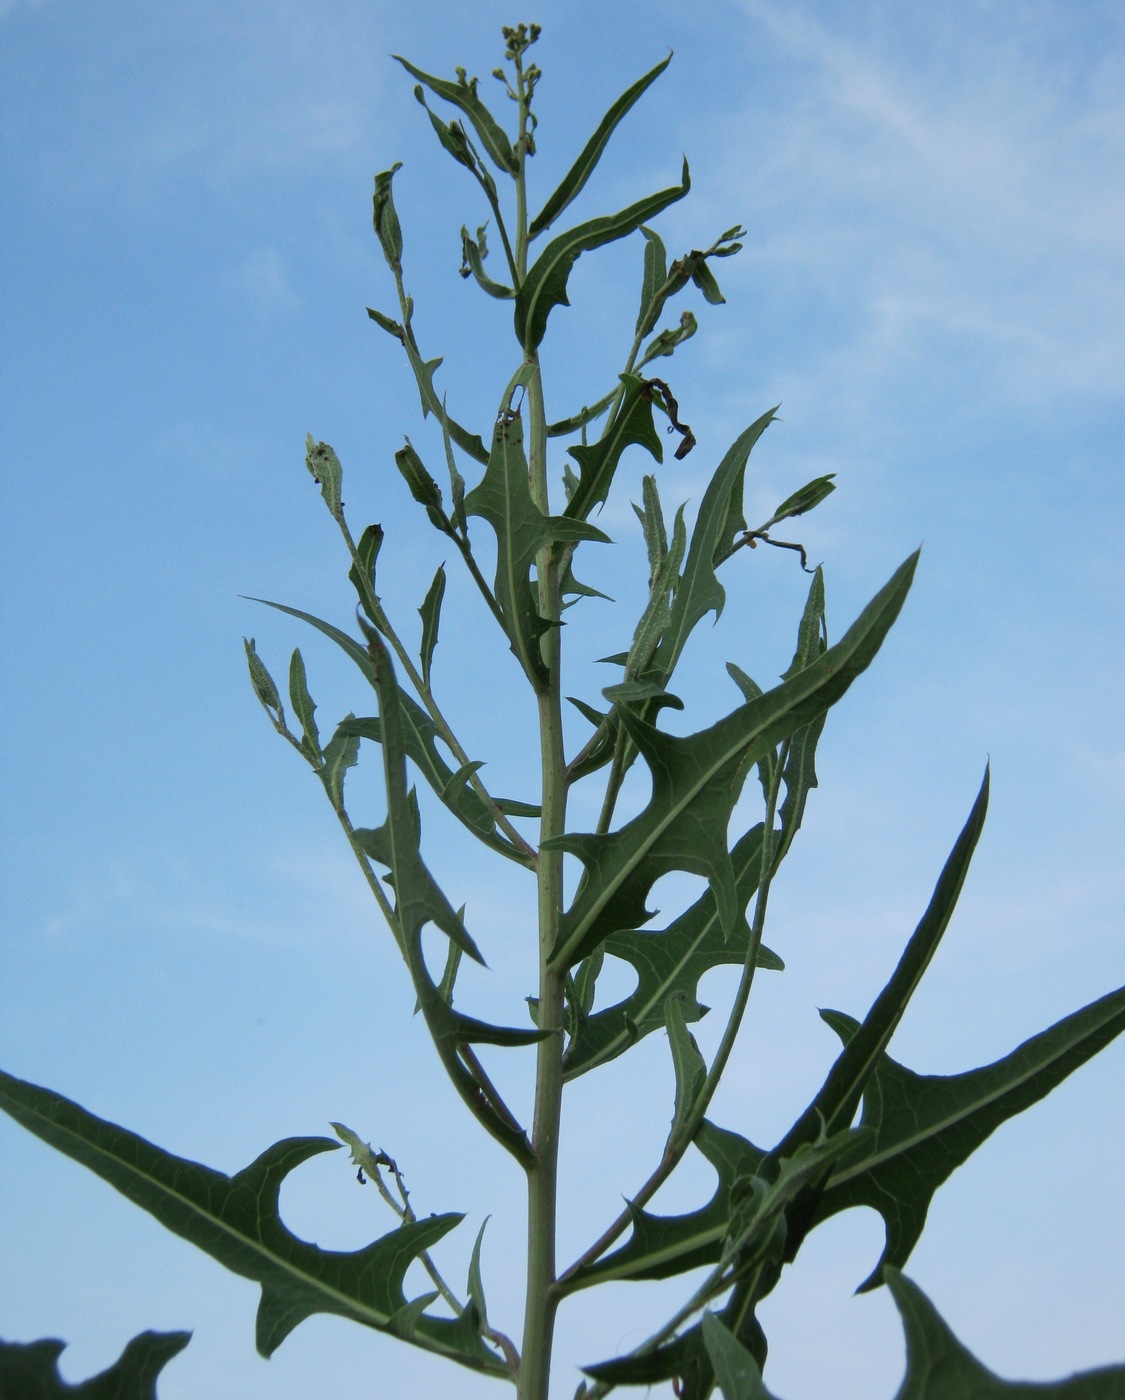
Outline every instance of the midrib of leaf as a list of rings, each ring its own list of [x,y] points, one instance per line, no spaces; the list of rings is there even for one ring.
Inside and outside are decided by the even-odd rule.
[[[883,1151],[866,1155],[852,1167],[836,1170],[830,1179],[827,1191],[854,1178],[875,1170],[879,1165],[901,1155],[943,1132],[1017,1090],[1022,1085],[1042,1073],[1057,1060],[1070,1053],[1085,1040],[1096,1034],[1108,1021],[1121,1014],[1121,1007],[1111,1007],[1099,1021],[1080,1036],[1069,1041],[1053,1053],[1029,1066],[1025,1071],[1005,1080],[992,1091],[975,1099],[962,1110],[952,1114],[910,1137],[896,1139],[893,1146]],[[959,1079],[967,1081],[977,1074],[988,1072],[994,1065],[947,1078],[952,1087]]]
[[[81,1155],[72,1151],[65,1154],[79,1161],[92,1155],[101,1161],[113,1164],[116,1174],[122,1171],[128,1177],[186,1207],[189,1213],[208,1223],[241,1247],[249,1247],[251,1253],[269,1262],[272,1270],[286,1274],[324,1296],[338,1300],[348,1311],[361,1313],[377,1321],[381,1327],[389,1320],[390,1314],[385,1315],[357,1300],[354,1296],[330,1287],[317,1277],[282,1259],[252,1237],[232,1228],[219,1217],[204,1209],[195,1201],[156,1178],[132,1166],[125,1160],[61,1124],[56,1120],[21,1102],[20,1113],[44,1125],[48,1131],[36,1134],[48,1142],[60,1137],[81,1145]],[[308,1139],[324,1143],[317,1151],[336,1150],[339,1145],[328,1139]],[[187,1170],[214,1171],[181,1158]],[[229,1188],[234,1179],[215,1172]],[[308,1244],[292,1234],[282,1225],[298,1244]]]

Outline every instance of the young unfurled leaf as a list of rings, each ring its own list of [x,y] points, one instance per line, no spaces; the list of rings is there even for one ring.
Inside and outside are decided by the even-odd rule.
[[[429,687],[432,658],[437,643],[440,618],[440,612],[446,585],[445,565],[439,565],[419,612],[422,622],[421,664],[424,683]]]
[[[814,508],[836,489],[834,483],[835,472],[817,478],[786,499],[760,529],[765,530],[784,519],[799,516]]]
[[[443,148],[459,163],[474,173],[479,175],[478,168],[463,127],[460,122],[455,121],[447,124],[428,107],[422,86],[419,84],[414,87],[414,97],[424,108]]]
[[[356,547],[358,563],[353,562],[349,572],[349,578],[356,590],[360,604],[369,618],[374,622],[373,603],[379,599],[375,588],[376,564],[385,534],[380,524],[373,524],[365,527]]]
[[[321,755],[319,736],[314,716],[317,708],[308,691],[305,666],[299,649],[295,649],[291,657],[289,684],[291,699],[294,711],[301,723],[303,732],[302,747],[314,762],[319,762]]]
[[[469,1265],[467,1284],[467,1293],[471,1307],[475,1310],[478,1329],[482,1332],[488,1328],[488,1315],[480,1262],[481,1250],[484,1234],[490,1219],[487,1216],[482,1223],[475,1241]]]
[[[642,478],[642,507],[633,506],[642,524],[648,557],[650,576],[650,586],[658,574],[669,548],[664,518],[655,476],[647,475]]]
[[[401,474],[406,482],[414,500],[423,505],[432,524],[443,533],[450,533],[450,524],[444,512],[440,487],[427,470],[408,438],[404,447],[395,452],[395,460]]]
[[[451,523],[454,529],[464,536],[466,532],[466,520],[464,507],[465,491],[465,481],[458,468],[454,457],[445,400],[443,397],[440,419],[443,433],[443,442],[450,482],[453,508]]]
[[[394,175],[403,165],[397,161],[389,170],[378,173],[375,177],[373,204],[373,223],[376,234],[389,267],[397,275],[401,275],[401,259],[403,248],[402,232],[393,200],[392,183]]]
[[[550,312],[557,305],[569,305],[567,282],[571,270],[582,253],[626,236],[667,207],[687,194],[690,188],[689,170],[685,160],[680,184],[641,200],[614,215],[587,221],[556,237],[546,246],[520,286],[516,302],[515,324],[517,337],[526,350],[533,351],[542,342]]]
[[[1057,1382],[1006,1382],[986,1368],[959,1342],[922,1290],[892,1267],[885,1268],[885,1279],[901,1316],[906,1337],[906,1374],[895,1400],[1120,1400],[1125,1393],[1125,1366],[1117,1365],[1079,1373]]]
[[[653,774],[652,798],[644,810],[618,831],[606,834],[568,834],[552,839],[551,845],[579,856],[586,874],[573,903],[562,919],[559,942],[551,960],[556,967],[573,966],[619,928],[641,928],[649,916],[644,902],[654,882],[671,869],[707,876],[716,897],[720,920],[729,936],[739,916],[733,868],[726,850],[726,830],[736,796],[731,782],[739,766],[757,761],[784,739],[830,707],[872,660],[904,602],[918,557],[913,555],[898,569],[836,646],[803,671],[757,700],[750,701],[710,728],[685,738],[665,734],[625,709],[619,717]]]
[[[307,434],[306,466],[314,479],[320,486],[322,495],[333,517],[339,521],[341,515],[342,468],[337,455],[327,443],[314,441],[311,434]]]
[[[931,1199],[940,1185],[1004,1122],[1040,1100],[1125,1030],[1125,989],[1120,989],[1069,1015],[990,1066],[951,1076],[919,1075],[883,1054],[864,1088],[862,1123],[872,1134],[838,1162],[817,1207],[814,1225],[845,1209],[864,1204],[881,1213],[886,1226],[886,1245],[880,1260],[860,1291],[877,1286],[883,1265],[904,1265],[920,1236]],[[859,1023],[837,1011],[820,1013],[847,1045],[854,1039]]]
[[[257,1320],[257,1349],[268,1358],[301,1321],[320,1312],[342,1316],[381,1331],[388,1331],[392,1317],[406,1304],[403,1283],[407,1270],[420,1253],[448,1234],[464,1217],[457,1214],[436,1215],[399,1228],[352,1254],[323,1250],[294,1236],[280,1220],[278,1197],[286,1176],[303,1162],[338,1145],[326,1138],[293,1138],[278,1142],[233,1177],[171,1154],[118,1126],[96,1117],[61,1095],[0,1073],[0,1106],[32,1133],[95,1173],[165,1226],[237,1274],[260,1283],[262,1291]],[[490,1374],[505,1374],[504,1363],[458,1320],[423,1316],[409,1339],[416,1345]]]
[[[681,316],[679,325],[660,332],[645,348],[636,365],[637,371],[657,358],[671,356],[679,345],[694,336],[698,328],[698,324],[692,312],[684,311]]]
[[[586,522],[562,516],[546,516],[531,498],[521,418],[509,409],[511,395],[529,371],[525,366],[516,375],[505,394],[494,430],[493,445],[484,477],[465,499],[466,514],[486,518],[497,537],[497,559],[494,594],[504,618],[511,648],[535,686],[541,686],[547,677],[538,641],[547,625],[539,614],[529,577],[538,551],[549,544],[586,540],[609,541],[606,535]]]
[[[323,764],[319,774],[335,810],[343,811],[343,790],[346,771],[357,765],[359,753],[359,739],[350,728],[348,723],[356,718],[350,713],[336,730],[323,751]]]
[[[67,1345],[58,1339],[44,1339],[29,1343],[10,1342],[0,1339],[0,1396],[5,1400],[120,1400],[157,1400],[156,1382],[165,1365],[188,1345],[192,1334],[186,1331],[168,1332],[145,1331],[129,1341],[119,1358],[111,1367],[76,1385],[65,1381],[58,1371],[58,1359]]]
[[[703,258],[699,258],[695,260],[691,276],[692,281],[702,293],[706,301],[711,304],[725,304],[725,299],[712,272]]]
[[[635,1041],[665,1026],[664,1007],[670,995],[679,995],[682,1016],[687,1023],[699,1020],[707,1009],[698,1002],[698,984],[703,974],[715,966],[744,964],[751,932],[744,917],[729,938],[723,934],[713,893],[708,890],[663,930],[615,931],[598,951],[625,960],[637,972],[637,985],[627,998],[605,1009],[588,1014],[568,1048],[564,1062],[564,1077],[569,1080],[622,1054]],[[739,839],[732,852],[739,908],[744,910],[755,893],[761,869],[761,823]],[[759,949],[757,966],[778,971],[784,967],[780,958],[764,946]]]
[[[628,88],[611,107],[569,171],[529,227],[529,237],[533,239],[547,229],[582,189],[596,166],[616,126],[643,93],[667,67],[671,59],[670,55]]]
[[[567,452],[579,466],[579,480],[567,503],[565,514],[571,518],[586,519],[596,506],[605,502],[617,467],[626,448],[631,445],[643,446],[657,462],[663,461],[663,445],[653,422],[651,394],[642,380],[633,375],[622,375],[623,392],[620,404],[599,440],[594,444],[571,447]]]
[[[458,107],[471,121],[486,151],[498,168],[514,176],[519,171],[519,163],[508,137],[477,94],[478,79],[467,79],[464,69],[458,69],[456,82],[430,76],[397,54],[393,56],[412,76],[431,90],[434,94]]]
[[[284,724],[284,714],[276,685],[268,670],[256,652],[255,640],[243,638],[244,646],[253,688],[261,704],[275,724]]]
[[[651,700],[659,703],[648,708],[670,707],[683,710],[684,704],[680,698],[664,690],[661,686],[654,682],[637,680],[627,680],[604,688],[602,694],[615,705],[636,704]]]
[[[483,254],[479,242],[471,237],[464,225],[461,230],[462,244],[462,263],[461,274],[465,277],[472,275],[478,284],[491,296],[498,299],[510,299],[516,296],[514,289],[491,279],[484,270]]]

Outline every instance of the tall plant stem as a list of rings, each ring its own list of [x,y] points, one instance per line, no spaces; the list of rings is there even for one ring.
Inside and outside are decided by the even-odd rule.
[[[550,849],[549,840],[565,830],[566,791],[561,704],[560,558],[547,546],[536,559],[539,614],[549,623],[541,644],[548,680],[537,688],[542,780],[542,808],[538,873],[539,1028],[552,1032],[538,1045],[532,1145],[534,1159],[528,1167],[528,1239],[524,1329],[518,1390],[519,1400],[548,1400],[555,1312],[556,1230],[559,1132],[561,1120],[565,969],[552,970],[549,959],[557,942],[563,898],[563,852]],[[534,367],[527,394],[530,491],[539,510],[549,513],[546,449],[547,427],[541,374],[537,353],[529,348],[526,361]],[[520,278],[526,275],[528,245],[525,164],[529,138],[529,94],[518,55],[516,69],[520,105],[519,170],[516,181],[517,209],[516,259]]]

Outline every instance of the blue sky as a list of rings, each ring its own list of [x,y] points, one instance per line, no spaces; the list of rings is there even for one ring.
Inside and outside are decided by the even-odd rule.
[[[338,449],[351,519],[384,523],[383,596],[406,633],[442,553],[392,466],[404,433],[435,463],[441,452],[394,346],[365,316],[394,295],[370,228],[371,175],[402,159],[396,186],[419,336],[457,415],[486,426],[514,364],[507,310],[457,278],[460,224],[482,221],[472,186],[440,150],[392,52],[438,74],[494,68],[507,7],[433,4],[5,0],[3,25],[4,415],[8,464],[3,554],[3,962],[0,1063],[186,1155],[233,1172],[278,1138],[346,1122],[399,1159],[420,1209],[470,1212],[447,1255],[461,1276],[479,1220],[492,1212],[484,1257],[492,1312],[518,1328],[521,1181],[452,1100],[411,1010],[407,979],[321,797],[265,721],[246,680],[240,637],[252,635],[277,676],[300,643],[325,724],[365,699],[328,649],[238,595],[272,596],[348,624],[346,569],[303,464],[306,431]],[[913,593],[881,656],[829,719],[804,831],[773,893],[767,939],[789,966],[756,986],[751,1025],[710,1116],[760,1142],[774,1141],[815,1090],[835,1050],[816,1006],[863,1013],[917,920],[991,756],[992,811],[956,920],[895,1041],[895,1057],[926,1073],[980,1065],[1125,979],[1125,727],[1124,718],[1125,21],[1111,3],[784,4],[556,3],[541,4],[539,200],[550,191],[604,108],[672,48],[673,65],[627,120],[573,214],[604,214],[672,181],[686,152],[694,190],[658,224],[673,254],[744,222],[746,250],[720,268],[727,306],[696,309],[702,331],[668,363],[698,449],[661,470],[665,503],[695,501],[735,433],[776,402],[782,415],[751,458],[746,514],[759,519],[809,477],[836,471],[839,489],[799,532],[825,570],[833,636],[920,541],[925,551]],[[68,1338],[64,1375],[87,1376],[145,1327],[197,1329],[160,1384],[163,1400],[209,1395],[284,1400],[370,1388],[388,1396],[500,1393],[382,1338],[325,1318],[304,1323],[267,1365],[252,1352],[253,1286],[227,1275],[5,1120],[0,1127],[0,1335]],[[1120,1358],[1125,1217],[1120,1205],[1122,1045],[990,1141],[939,1194],[909,1269],[971,1349],[1001,1374],[1039,1379]],[[789,1400],[890,1398],[902,1366],[898,1324],[886,1294],[851,1297],[880,1252],[881,1222],[858,1211],[820,1230],[767,1307],[771,1388]],[[672,1112],[668,1049],[654,1036],[628,1061],[579,1084],[569,1111],[562,1253],[578,1252],[646,1174]],[[789,554],[759,550],[731,561],[725,617],[686,657],[697,726],[736,703],[721,666],[732,658],[765,683],[786,666],[804,588]],[[603,392],[631,335],[640,275],[639,238],[580,262],[546,358],[552,418]],[[435,670],[473,745],[514,790],[535,747],[512,665],[453,587]],[[469,913],[495,971],[470,983],[484,1013],[518,1017],[527,982],[527,897],[443,835],[433,862]],[[624,542],[588,567],[625,613],[593,600],[575,620],[573,691],[593,699],[605,678],[582,661],[619,648],[644,578],[628,498],[639,496],[640,458],[599,522]],[[392,1223],[334,1153],[296,1175],[282,1198],[292,1227],[330,1247],[360,1246]],[[574,1366],[643,1339],[666,1289],[580,1298],[559,1333],[559,1394],[573,1393]],[[688,1209],[710,1194],[707,1173],[690,1166],[657,1204]],[[377,770],[368,761],[352,791],[376,815]],[[719,1006],[731,983],[714,973],[703,998]]]

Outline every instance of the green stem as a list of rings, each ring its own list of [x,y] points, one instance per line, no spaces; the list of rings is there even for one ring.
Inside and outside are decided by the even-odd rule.
[[[548,545],[536,560],[540,614],[550,622],[541,642],[549,680],[537,691],[542,775],[542,807],[538,869],[539,992],[538,1025],[552,1033],[538,1044],[532,1141],[533,1161],[528,1167],[528,1236],[525,1314],[517,1400],[548,1400],[556,1299],[555,1289],[558,1156],[563,1080],[565,969],[552,969],[548,960],[558,938],[563,898],[563,852],[543,849],[543,843],[565,831],[566,792],[560,678],[561,634],[560,559]],[[529,351],[528,362],[536,368],[527,395],[530,491],[539,510],[549,514],[546,450],[547,429],[541,373],[535,351]],[[526,273],[528,235],[525,172],[528,125],[528,102],[521,61],[517,55],[516,72],[520,102],[519,170],[516,181],[517,215],[516,261],[521,279]]]

